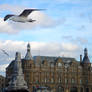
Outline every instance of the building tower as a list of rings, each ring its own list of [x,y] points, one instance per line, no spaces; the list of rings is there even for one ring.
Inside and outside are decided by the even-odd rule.
[[[85,92],[89,92],[89,90],[88,85],[90,84],[90,80],[89,82],[90,79],[89,80],[90,71],[91,64],[88,56],[88,51],[86,47],[84,50],[84,57],[82,62],[83,68],[83,83]]]
[[[84,50],[84,57],[82,63],[85,64],[87,63],[88,65],[90,62],[90,61],[88,57],[88,52],[86,47]]]
[[[22,61],[22,66],[25,80],[26,80],[29,90],[32,90],[32,85],[30,85],[30,81],[33,75],[31,72],[31,71],[34,67],[34,61],[31,54],[31,48],[29,42],[27,45],[27,51],[25,57]]]
[[[28,89],[26,81],[24,80],[24,76],[22,71],[21,62],[21,54],[18,52],[16,52],[16,55],[14,63],[13,72],[12,77],[9,83],[9,85],[6,89],[6,92],[15,92],[19,91],[20,92],[20,91],[24,92],[28,92]]]
[[[27,52],[25,58],[25,60],[33,60],[31,53],[30,49],[31,51],[30,44],[28,42],[27,48]]]

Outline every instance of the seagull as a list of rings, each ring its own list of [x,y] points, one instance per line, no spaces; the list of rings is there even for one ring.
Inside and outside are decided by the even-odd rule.
[[[27,19],[29,18],[27,18],[29,14],[33,12],[34,11],[38,11],[43,10],[45,9],[26,9],[19,15],[9,14],[4,17],[4,21],[8,20],[8,19],[13,21],[16,22],[23,22],[21,23],[29,22],[33,22],[37,20]]]

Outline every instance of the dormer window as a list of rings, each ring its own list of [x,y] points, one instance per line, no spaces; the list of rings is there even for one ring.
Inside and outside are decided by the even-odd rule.
[[[69,64],[65,64],[65,68],[68,68],[69,66]]]
[[[59,62],[58,65],[58,67],[61,67],[62,65],[63,64]]]

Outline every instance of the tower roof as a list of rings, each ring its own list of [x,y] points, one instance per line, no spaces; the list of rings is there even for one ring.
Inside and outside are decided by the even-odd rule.
[[[27,52],[25,58],[25,60],[33,60],[30,49],[31,49],[30,46],[30,44],[28,42],[27,48]]]
[[[82,63],[90,63],[90,61],[88,57],[88,52],[86,47],[84,50],[84,57]]]
[[[21,63],[21,53],[20,52],[16,52],[15,60],[14,64],[14,68],[13,66],[14,70],[13,69],[14,73],[16,73],[20,74],[22,72]]]

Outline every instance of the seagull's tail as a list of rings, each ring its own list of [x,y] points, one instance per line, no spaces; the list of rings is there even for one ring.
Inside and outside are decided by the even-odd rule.
[[[35,20],[30,20],[27,22],[33,22],[37,20]]]

